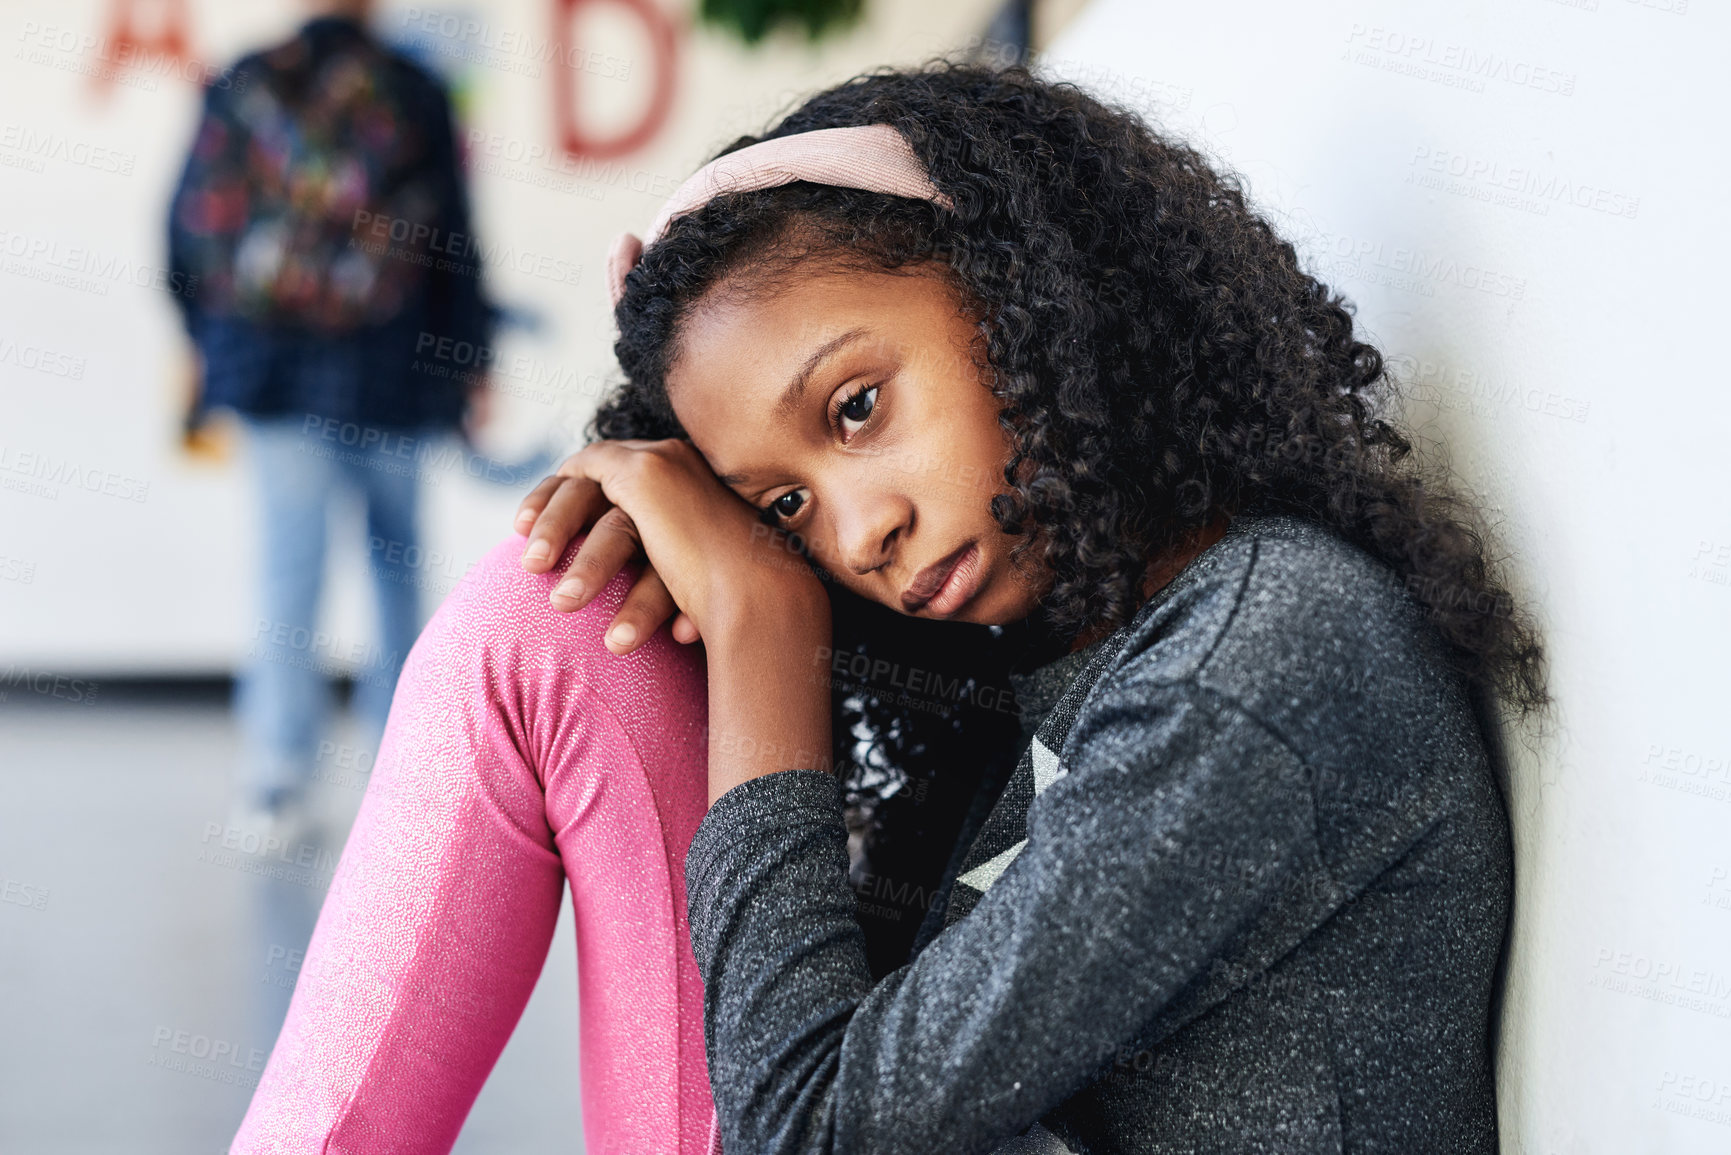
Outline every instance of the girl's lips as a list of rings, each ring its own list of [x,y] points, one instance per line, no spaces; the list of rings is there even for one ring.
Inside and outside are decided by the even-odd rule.
[[[963,557],[976,546],[971,540],[959,547],[950,554],[920,571],[901,596],[903,608],[909,614],[915,613],[935,597],[946,583]]]
[[[917,612],[922,608],[939,617],[946,617],[956,612],[977,592],[982,575],[982,558],[976,543],[968,543],[949,563],[948,570],[933,593],[922,602],[913,606],[909,612]],[[904,594],[904,605],[908,600]]]

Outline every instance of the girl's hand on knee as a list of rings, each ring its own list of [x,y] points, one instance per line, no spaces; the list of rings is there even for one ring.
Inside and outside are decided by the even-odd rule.
[[[722,483],[690,441],[668,440],[604,440],[591,444],[561,465],[560,475],[589,481],[600,490],[550,495],[547,504],[569,501],[571,509],[558,517],[593,523],[553,596],[571,586],[580,605],[602,589],[601,575],[612,575],[641,548],[658,578],[632,590],[627,603],[641,601],[649,618],[666,613],[670,602],[688,615],[705,640],[710,732],[708,772],[711,801],[745,780],[774,771],[827,765],[831,741],[829,679],[814,675],[831,651],[831,609],[826,591],[803,557],[794,565],[759,511]],[[623,652],[610,633],[609,647]]]
[[[584,478],[557,474],[544,478],[521,502],[514,521],[514,530],[529,537],[522,559],[523,568],[529,573],[543,573],[551,568],[573,540],[588,530],[613,505],[604,496],[599,485]]]
[[[675,638],[716,642],[712,626],[725,623],[729,633],[756,632],[752,611],[770,606],[784,613],[795,606],[828,619],[828,600],[809,565],[791,563],[786,550],[776,548],[759,512],[720,482],[689,441],[601,441],[573,454],[522,502],[516,527],[531,537],[522,562],[531,573],[549,571],[574,538],[587,533],[552,596],[552,605],[566,611],[586,606],[631,559],[647,556],[650,565],[620,611],[617,652],[625,652],[680,610]]]
[[[589,536],[564,578],[550,595],[550,606],[564,613],[581,609],[630,561],[641,555],[641,544],[629,519],[606,499],[597,483],[584,477],[554,475],[543,480],[520,504],[514,528],[530,537],[521,562],[526,572],[543,574],[553,567],[572,541],[586,532]],[[647,565],[611,623],[604,642],[612,652],[623,655],[638,648],[672,617],[671,633],[675,640],[688,645],[701,639],[696,626],[678,607],[652,565]]]

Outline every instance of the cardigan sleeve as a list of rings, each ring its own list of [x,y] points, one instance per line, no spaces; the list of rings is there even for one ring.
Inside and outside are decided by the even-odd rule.
[[[1291,749],[1235,703],[1191,682],[1158,682],[1144,653],[1097,684],[1061,754],[1062,776],[1037,798],[1029,814],[1028,839],[970,914],[937,936],[915,960],[873,984],[847,880],[846,836],[837,782],[817,770],[784,771],[749,780],[718,799],[699,828],[686,861],[692,937],[706,992],[706,1043],[718,1117],[727,1151],[775,1153],[907,1153],[987,1151],[1022,1131],[1110,1066],[1112,1059],[1268,909],[1291,879],[1318,868],[1313,803],[1303,765]]]

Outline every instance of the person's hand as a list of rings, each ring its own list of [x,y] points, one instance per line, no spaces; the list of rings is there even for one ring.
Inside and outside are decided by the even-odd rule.
[[[461,420],[464,434],[472,443],[479,440],[482,433],[493,419],[495,408],[490,376],[480,376],[470,382],[466,390],[464,411]]]
[[[748,778],[777,770],[828,766],[830,731],[828,681],[812,673],[830,646],[830,606],[820,581],[801,557],[786,550],[783,536],[770,533],[750,505],[722,485],[689,441],[597,441],[562,463],[558,477],[590,482],[570,489],[547,479],[525,564],[547,566],[569,540],[574,524],[610,522],[607,532],[590,531],[553,596],[569,589],[574,608],[590,602],[641,548],[656,578],[631,590],[645,618],[657,624],[676,606],[706,642],[710,721],[709,781],[711,801]],[[519,525],[533,513],[527,501]],[[552,510],[553,524],[540,526]]]
[[[734,582],[734,593],[782,591],[808,603],[822,590],[800,556],[786,548],[786,536],[769,533],[752,508],[721,484],[689,441],[671,439],[660,441],[600,441],[571,456],[523,499],[514,526],[529,538],[521,563],[527,572],[547,572],[577,536],[588,534],[549,600],[554,609],[570,613],[588,604],[629,561],[647,554],[648,562],[609,626],[605,641],[612,652],[623,654],[638,648],[670,617],[673,638],[688,645],[704,636],[700,615],[666,581],[655,549],[647,549],[639,524],[624,504],[682,515],[673,524],[684,527],[662,547],[708,578],[701,591],[688,579],[685,598],[732,609],[740,601],[721,588]],[[715,550],[724,541],[739,548]]]
[[[604,496],[599,482],[566,471],[574,469],[575,455],[564,462],[557,473],[544,479],[521,501],[514,523],[515,530],[529,537],[521,563],[526,572],[543,573],[550,569],[579,535],[589,535],[566,574],[550,595],[550,606],[560,612],[574,612],[589,602],[594,593],[605,587],[624,565],[640,554],[642,548],[630,519]],[[604,640],[610,651],[624,655],[645,644],[658,628],[672,617],[671,636],[686,645],[701,639],[693,620],[679,610],[653,565],[646,565],[611,622]]]

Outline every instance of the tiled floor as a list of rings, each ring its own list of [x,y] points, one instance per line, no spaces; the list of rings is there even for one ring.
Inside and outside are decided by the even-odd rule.
[[[308,938],[328,870],[290,881],[258,879],[213,855],[209,834],[227,819],[227,772],[237,745],[231,716],[221,704],[106,701],[86,706],[13,693],[0,707],[0,1022],[0,1151],[13,1155],[213,1155],[224,1153],[249,1099],[244,1056],[253,1048],[269,1052],[294,979],[285,962]],[[455,1149],[459,1152],[580,1152],[575,962],[568,900],[543,976],[518,1030],[482,1094]],[[320,864],[333,863],[365,783],[365,775],[336,772],[318,800],[335,835]],[[173,1066],[176,1032],[213,1056],[195,1071]]]

